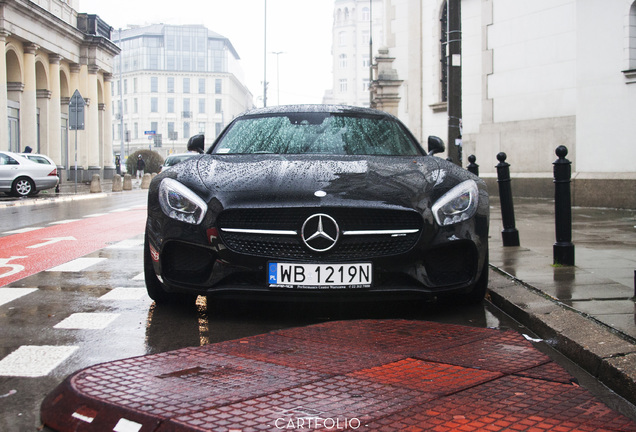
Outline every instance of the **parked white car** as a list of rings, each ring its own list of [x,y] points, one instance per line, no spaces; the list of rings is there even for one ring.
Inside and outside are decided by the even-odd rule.
[[[38,162],[33,161],[23,155],[6,151],[0,151],[0,192],[19,197],[23,197],[36,194],[42,190],[54,188],[58,184],[57,167],[49,157],[43,157],[48,163],[43,162],[42,159]],[[33,154],[32,156],[42,157],[44,155],[37,155]]]

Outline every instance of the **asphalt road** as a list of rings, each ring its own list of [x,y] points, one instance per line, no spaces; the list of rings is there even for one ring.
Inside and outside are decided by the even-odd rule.
[[[514,330],[533,335],[487,302],[477,306],[457,307],[425,303],[304,305],[294,304],[229,303],[208,305],[202,297],[190,308],[157,308],[146,295],[142,272],[143,233],[145,218],[146,191],[134,191],[123,195],[110,195],[99,198],[39,205],[0,207],[0,329],[0,427],[2,431],[27,431],[40,429],[39,409],[43,398],[67,376],[80,369],[103,362],[241,338],[277,330],[334,320],[357,319],[399,318]],[[599,385],[562,359],[556,359],[614,408],[621,404]],[[556,355],[543,347],[550,356]]]

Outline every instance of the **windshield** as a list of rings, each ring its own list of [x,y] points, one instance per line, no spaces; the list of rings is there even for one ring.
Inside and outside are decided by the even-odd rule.
[[[280,115],[249,117],[235,121],[229,129],[214,147],[211,153],[224,154],[240,154],[261,153],[284,154],[323,154],[346,155],[380,155],[413,156],[422,154],[417,143],[400,123],[393,119],[378,116],[374,117],[348,116],[325,113],[291,113]]]

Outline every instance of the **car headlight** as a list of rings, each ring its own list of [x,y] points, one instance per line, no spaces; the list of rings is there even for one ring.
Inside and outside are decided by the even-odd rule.
[[[173,179],[167,178],[162,180],[159,189],[159,197],[160,205],[164,213],[171,218],[184,222],[196,225],[200,224],[204,217],[207,211],[207,204],[197,195],[191,190],[181,183]]]
[[[436,221],[441,226],[456,224],[473,217],[476,212],[478,203],[478,186],[474,180],[466,180],[450,190],[439,199],[435,203],[432,207],[432,211]]]

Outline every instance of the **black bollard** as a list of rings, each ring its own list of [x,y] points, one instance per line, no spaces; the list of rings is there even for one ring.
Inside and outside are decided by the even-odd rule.
[[[469,156],[468,157],[469,165],[467,166],[467,170],[477,176],[479,176],[479,165],[475,163],[476,159],[475,155],[471,155]]]
[[[572,242],[572,225],[570,184],[571,180],[571,162],[564,157],[569,153],[565,146],[559,146],[555,152],[558,158],[553,164],[554,168],[555,200],[555,220],[556,242],[553,246],[553,264],[558,265],[574,266],[575,256],[574,245]]]
[[[511,165],[505,162],[507,157],[505,153],[501,152],[496,155],[500,163],[496,166],[497,170],[497,179],[499,190],[503,226],[502,237],[504,246],[519,246],[520,244],[518,231],[515,226],[515,220],[511,186],[511,181],[509,167]]]

